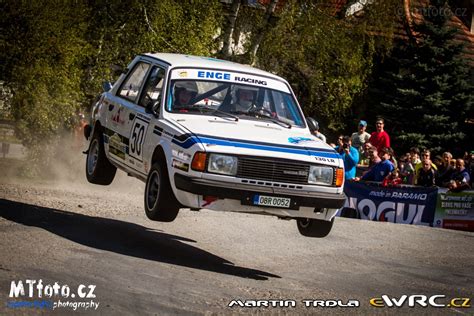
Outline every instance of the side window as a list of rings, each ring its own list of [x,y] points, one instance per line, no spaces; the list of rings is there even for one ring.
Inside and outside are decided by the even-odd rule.
[[[134,68],[130,74],[126,79],[122,85],[119,91],[119,96],[120,96],[130,101],[135,103],[137,101],[138,95],[146,74],[150,66],[150,65],[146,63],[140,62]]]
[[[165,70],[154,65],[146,82],[138,105],[145,107],[149,106],[153,106],[161,100],[162,89],[164,81]]]

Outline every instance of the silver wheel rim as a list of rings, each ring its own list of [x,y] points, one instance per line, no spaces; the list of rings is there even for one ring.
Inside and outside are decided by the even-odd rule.
[[[90,146],[89,153],[87,159],[87,171],[89,175],[92,175],[97,165],[99,148],[98,147],[98,143],[97,139],[94,139]]]
[[[148,180],[147,187],[147,194],[146,198],[147,204],[147,208],[150,210],[154,209],[157,203],[159,197],[160,181],[160,177],[157,171],[155,169],[150,175]]]

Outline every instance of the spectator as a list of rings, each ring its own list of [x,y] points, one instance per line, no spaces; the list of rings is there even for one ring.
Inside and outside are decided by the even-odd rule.
[[[430,160],[432,167],[436,172],[437,170],[437,168],[435,164],[431,162],[431,158],[430,154],[431,154],[429,150],[427,149],[425,149],[422,155],[423,161],[428,159],[429,160]],[[421,162],[415,165],[415,170],[414,174],[415,174],[414,178],[414,182],[413,184],[417,185],[418,174],[420,169],[421,170],[423,167],[423,162]]]
[[[407,184],[411,184],[413,181],[414,168],[411,162],[410,155],[408,152],[407,154],[401,157],[400,160],[399,168],[400,172],[400,175],[403,181],[403,183]]]
[[[342,147],[343,143],[343,139],[344,137],[345,136],[341,135],[339,136],[338,137],[338,138],[336,142],[336,148],[338,147]]]
[[[465,167],[470,176],[471,181],[470,184],[471,188],[473,185],[474,167],[474,151],[470,151],[472,152],[466,152],[464,156]]]
[[[393,164],[395,169],[398,169],[398,163],[395,157],[395,156],[394,152],[392,148],[388,148],[389,150],[389,155],[390,155],[389,159],[392,163]]]
[[[307,120],[308,126],[311,132],[314,136],[318,138],[325,143],[326,143],[326,136],[319,132],[319,124],[314,118],[308,117]]]
[[[379,157],[377,148],[373,147],[369,150],[369,157],[370,159],[369,164],[369,168],[373,167],[375,165],[380,162],[381,162],[381,158]]]
[[[437,155],[433,160],[433,162],[436,166],[438,171],[440,170],[440,166],[441,168],[443,164],[443,158],[441,156]]]
[[[354,132],[351,136],[351,138],[352,146],[356,148],[359,152],[360,154],[363,145],[369,140],[370,136],[370,134],[366,132],[367,122],[363,120],[360,120],[358,128],[358,132]]]
[[[463,159],[457,159],[456,162],[456,167],[455,171],[452,175],[451,180],[448,187],[450,191],[457,192],[470,188],[470,176],[465,167],[465,163]]]
[[[380,151],[381,157],[380,155],[381,161],[372,167],[367,173],[362,176],[360,180],[371,181],[382,182],[385,178],[387,176],[395,169],[391,161],[389,160],[390,154],[394,154],[393,153],[390,148],[384,148]]]
[[[374,148],[369,142],[365,142],[359,149],[359,162],[361,165],[368,166],[370,163],[370,158],[371,156],[370,151],[373,147]]]
[[[417,185],[427,187],[435,186],[436,182],[436,172],[430,159],[425,159],[422,163],[422,168],[418,171],[417,175],[417,179],[416,181]]]
[[[376,131],[371,134],[369,141],[372,145],[376,147],[379,152],[380,152],[382,148],[389,148],[390,146],[390,138],[386,131],[384,131],[384,121],[381,117],[376,120]]]
[[[382,186],[387,187],[391,187],[396,186],[402,184],[402,180],[398,169],[394,169],[393,173],[392,171],[384,180],[383,179]]]
[[[452,154],[449,152],[444,152],[442,156],[442,165],[438,167],[438,171],[437,184],[439,186],[448,186],[450,180],[452,175],[455,170],[455,169],[451,164],[452,158]]]
[[[416,147],[412,147],[410,150],[411,160],[413,167],[417,165],[417,164],[421,162],[420,157],[420,152],[418,148]]]
[[[344,162],[345,174],[345,180],[350,180],[356,177],[356,169],[359,159],[359,154],[356,148],[351,146],[351,138],[348,136],[343,136],[343,143],[342,147],[336,147],[336,151],[338,151],[342,158]]]
[[[86,121],[85,116],[82,112],[78,112],[77,115],[75,125],[73,130],[74,138],[73,144],[72,147],[77,150],[82,150],[85,144],[84,129],[87,124],[87,119]]]

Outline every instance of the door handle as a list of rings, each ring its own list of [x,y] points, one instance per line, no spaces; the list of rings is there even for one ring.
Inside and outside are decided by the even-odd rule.
[[[131,121],[135,118],[135,114],[131,113],[129,115],[129,120]]]
[[[112,111],[114,109],[114,105],[113,104],[109,104],[108,109],[110,111]]]

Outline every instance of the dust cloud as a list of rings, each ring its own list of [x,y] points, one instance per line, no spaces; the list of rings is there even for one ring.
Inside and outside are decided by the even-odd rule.
[[[86,156],[84,153],[88,147],[88,143],[83,135],[79,135],[73,132],[63,132],[56,140],[53,145],[49,144],[41,153],[39,157],[40,165],[38,174],[33,176],[24,171],[31,167],[27,149],[23,147],[24,156],[20,159],[7,158],[7,159],[0,158],[0,178],[2,183],[19,183],[17,182],[43,184],[52,187],[74,189],[82,191],[93,190],[102,190],[111,191],[136,195],[142,195],[144,191],[144,183],[136,178],[129,176],[118,169],[114,180],[110,186],[103,186],[92,184],[87,181],[85,172]]]

